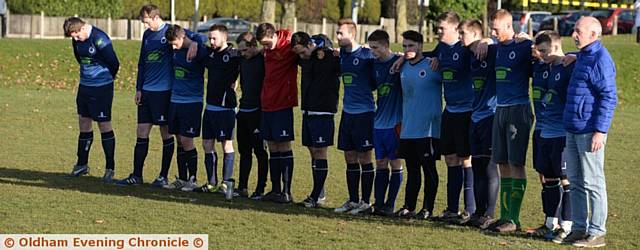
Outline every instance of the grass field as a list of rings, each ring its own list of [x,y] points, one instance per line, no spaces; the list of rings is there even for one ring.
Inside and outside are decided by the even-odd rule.
[[[78,75],[69,40],[37,40],[3,39],[0,43],[0,170],[0,233],[205,233],[209,235],[209,248],[251,249],[256,248],[375,248],[380,249],[425,248],[520,248],[525,249],[558,248],[555,244],[526,238],[523,234],[497,235],[467,228],[428,222],[336,215],[329,208],[309,210],[296,205],[282,205],[237,199],[230,203],[218,195],[185,193],[154,189],[146,185],[129,188],[102,184],[100,178],[104,169],[103,152],[98,142],[93,146],[90,157],[91,176],[77,179],[68,179],[64,177],[75,162],[77,127],[75,96]],[[607,243],[609,248],[636,249],[640,247],[637,205],[640,201],[637,166],[640,162],[638,139],[640,108],[640,46],[634,44],[631,36],[605,37],[604,42],[616,61],[620,102],[616,112],[607,147],[606,171],[609,196],[609,213]],[[125,178],[131,170],[135,137],[136,110],[133,101],[139,41],[116,41],[114,46],[121,61],[121,69],[116,86],[113,110],[113,124],[117,138],[116,157],[116,178]],[[339,206],[347,198],[342,153],[331,147],[329,162],[330,168],[327,184],[329,207]],[[530,163],[527,167],[529,179],[521,219],[525,228],[538,226],[543,218],[539,196],[540,186]],[[295,165],[293,196],[296,201],[302,200],[311,190],[310,158],[298,139],[294,144]],[[144,177],[147,183],[157,176],[160,164],[161,146],[158,131],[154,130],[151,136],[151,144]],[[438,213],[445,207],[446,171],[443,162],[439,162],[440,186],[436,206]],[[295,109],[295,125],[298,138],[300,134],[300,111]],[[565,40],[565,51],[576,50],[571,41]],[[255,163],[250,182],[250,192],[255,185]],[[204,180],[205,173],[200,159],[199,179]],[[404,192],[400,192],[396,206],[402,206]],[[174,162],[170,174],[176,173]]]

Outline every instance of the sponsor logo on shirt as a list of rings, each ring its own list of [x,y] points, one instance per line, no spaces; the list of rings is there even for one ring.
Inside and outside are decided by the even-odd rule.
[[[473,86],[475,91],[479,91],[482,90],[483,87],[486,79],[478,77],[473,79]]]
[[[378,98],[379,97],[383,97],[388,96],[390,92],[393,85],[390,83],[384,83],[380,85],[379,85],[377,89]]]
[[[147,56],[147,62],[160,62],[161,60],[162,52],[158,50],[154,50],[154,51],[149,52]]]
[[[506,80],[508,72],[512,71],[511,70],[511,68],[505,67],[496,67],[496,80],[502,80],[502,81]]]
[[[184,68],[180,67],[174,67],[174,75],[176,79],[184,79],[186,74],[186,72],[188,72],[189,71]]]

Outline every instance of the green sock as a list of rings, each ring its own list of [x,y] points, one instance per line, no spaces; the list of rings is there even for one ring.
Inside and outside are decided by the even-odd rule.
[[[501,177],[500,190],[500,219],[503,220],[510,220],[510,214],[509,210],[511,206],[511,196],[513,183],[512,182],[513,179],[508,177],[503,177],[502,179]]]
[[[524,195],[526,189],[527,181],[526,179],[512,179],[513,184],[511,195],[511,203],[510,216],[512,220],[516,225],[520,225],[519,216],[520,218],[520,209],[523,201]]]

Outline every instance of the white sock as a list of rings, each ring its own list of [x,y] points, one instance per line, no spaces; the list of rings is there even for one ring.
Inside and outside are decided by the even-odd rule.
[[[558,218],[554,217],[547,217],[545,221],[545,226],[550,229],[553,230],[558,227]]]
[[[561,226],[564,231],[568,233],[571,231],[572,225],[572,221],[562,221]]]

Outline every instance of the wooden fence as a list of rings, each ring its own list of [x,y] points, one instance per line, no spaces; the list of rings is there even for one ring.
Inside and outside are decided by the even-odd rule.
[[[66,17],[56,17],[46,16],[43,11],[38,15],[22,15],[7,13],[7,37],[20,38],[49,39],[59,39],[64,38],[63,28],[62,27]],[[123,19],[118,19],[82,18],[88,23],[100,28],[108,34],[113,40],[140,40],[145,29],[143,24],[139,20]],[[377,29],[385,29],[389,34],[392,42],[397,42],[401,39],[396,39],[401,32],[395,32],[395,19],[381,18],[379,25],[372,25],[368,24],[358,25],[358,33],[357,37],[360,42],[364,43],[369,34]],[[328,23],[325,18],[321,24],[311,23],[294,22],[293,31],[304,31],[310,34],[325,34],[335,41],[337,26],[335,23]],[[191,28],[193,22],[187,21],[176,21],[176,23],[186,28]],[[417,26],[409,26],[408,29],[417,29]],[[430,40],[433,39],[433,33],[427,36]],[[252,23],[253,28],[258,23]],[[199,22],[198,25],[202,24],[204,22]]]

